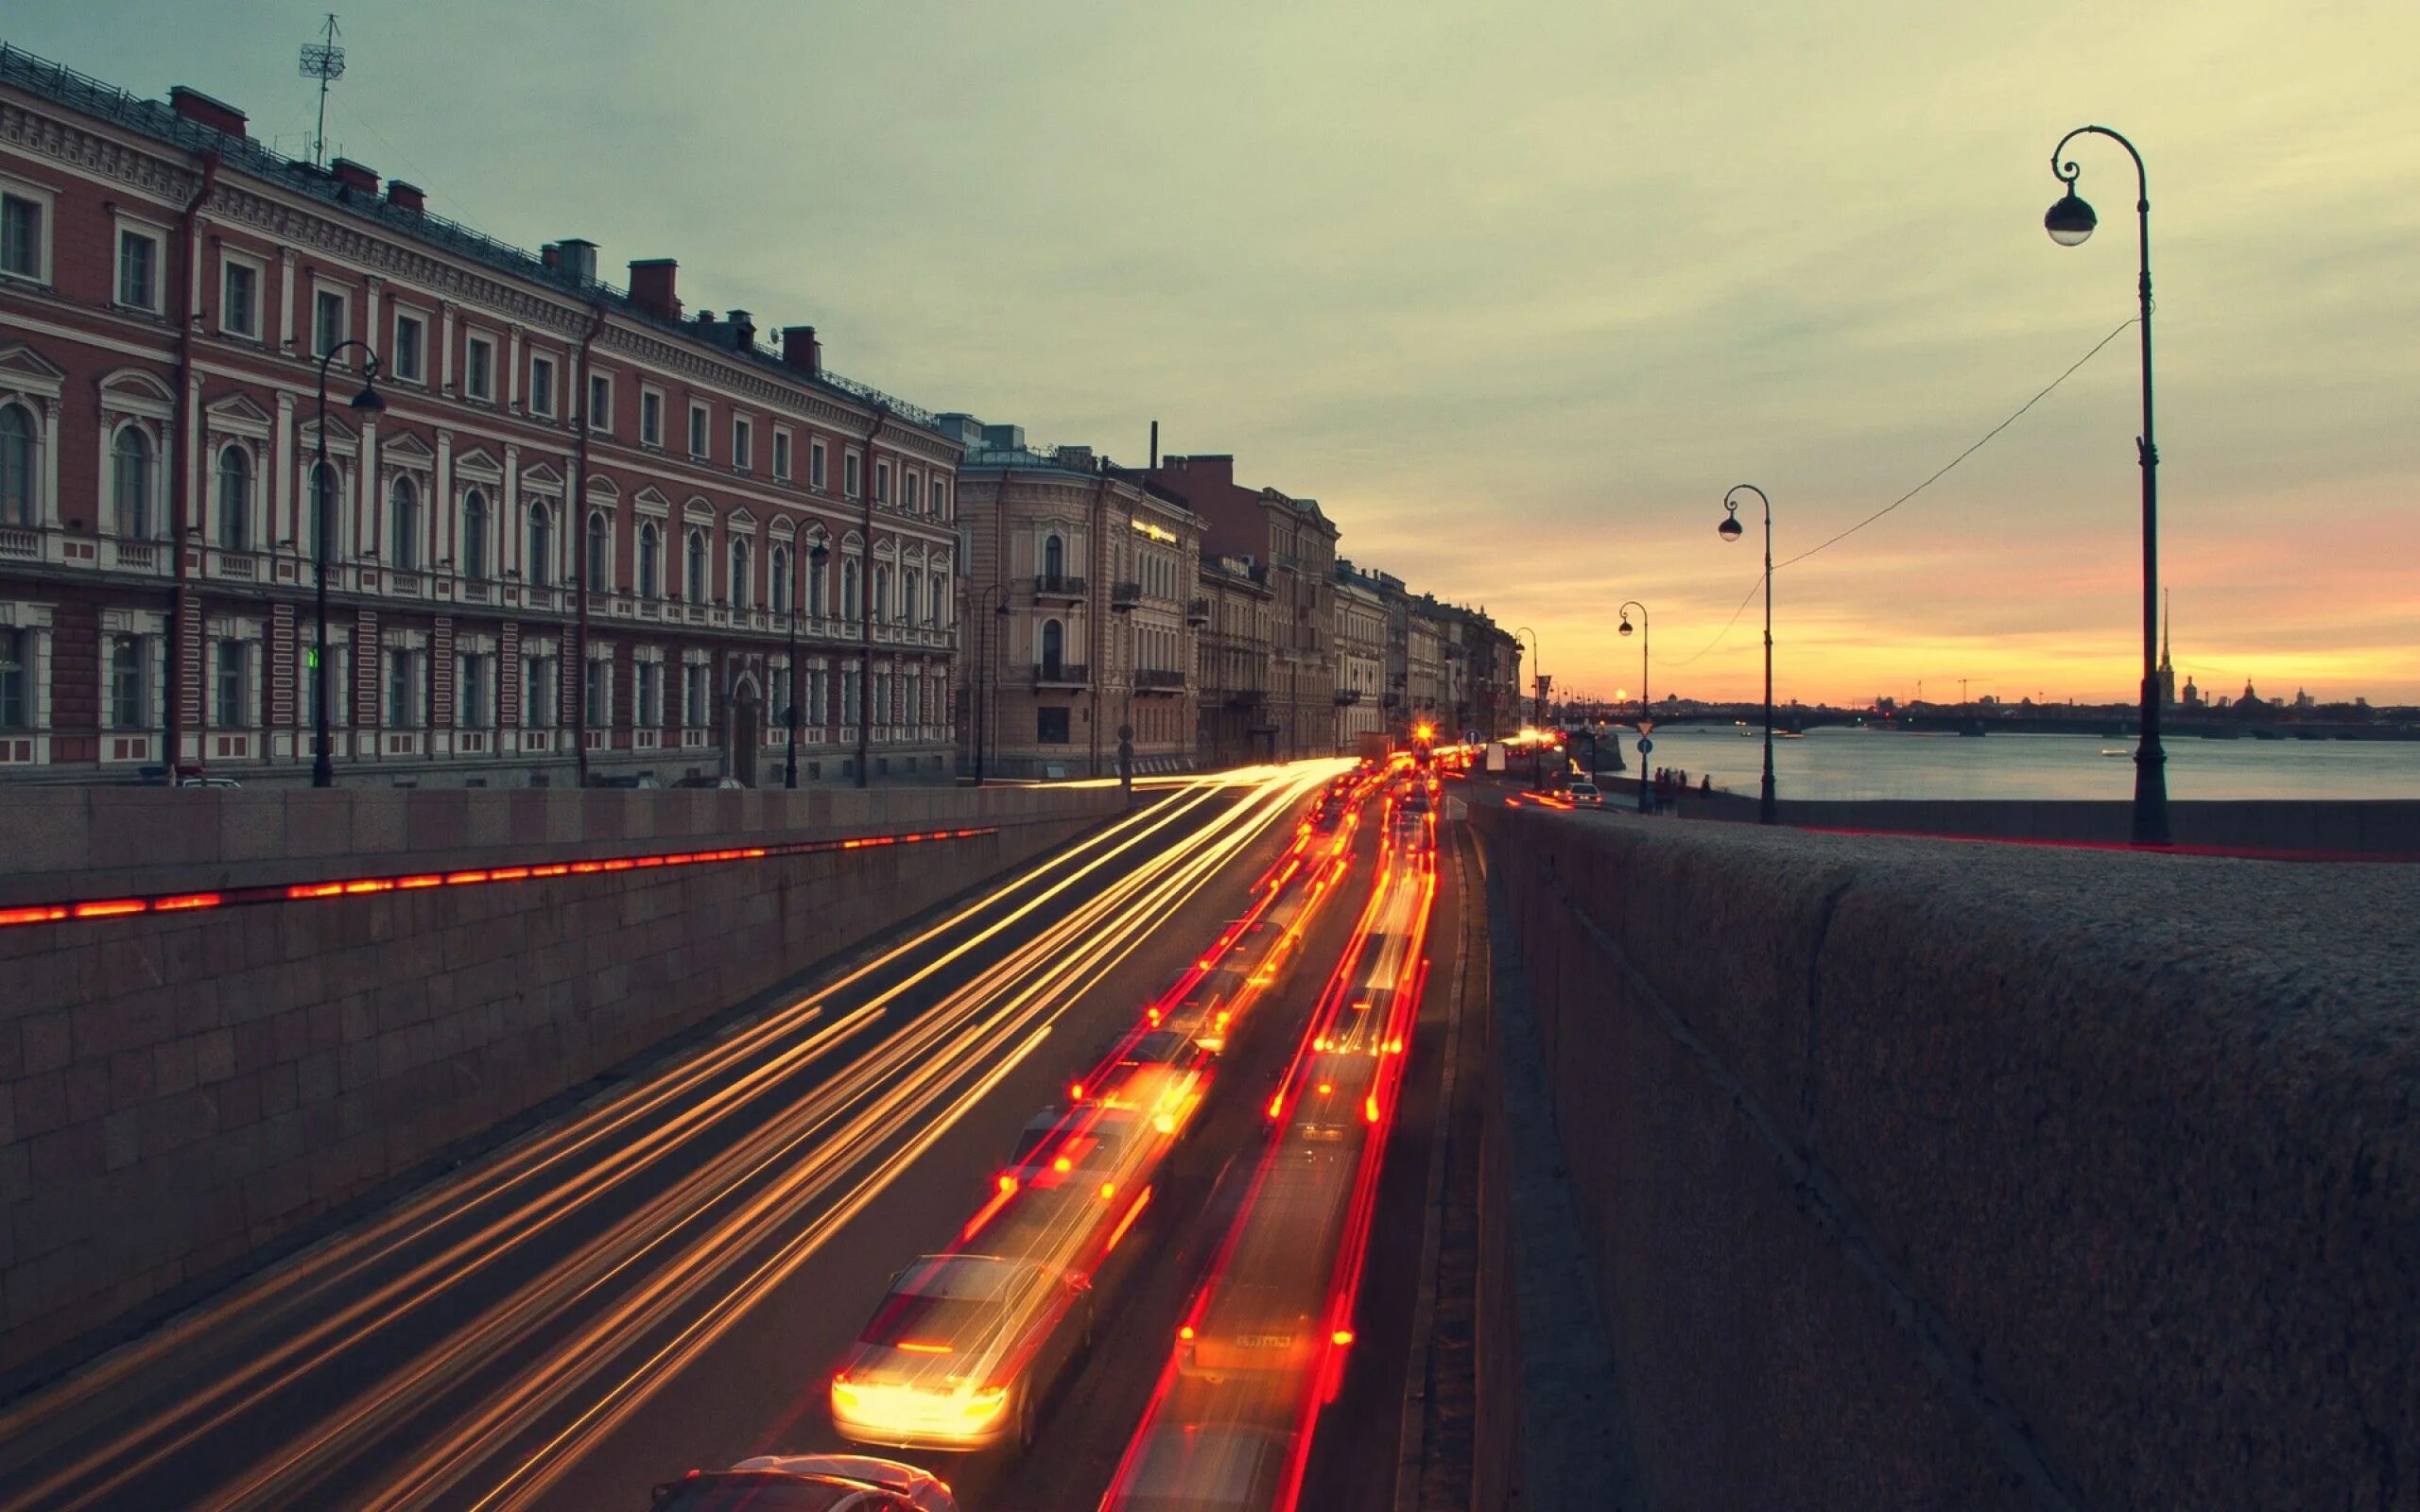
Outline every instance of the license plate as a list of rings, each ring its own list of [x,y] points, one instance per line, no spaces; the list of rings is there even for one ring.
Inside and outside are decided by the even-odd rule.
[[[1259,1335],[1238,1336],[1236,1343],[1239,1348],[1258,1349],[1282,1349],[1289,1348],[1294,1340],[1292,1335]]]

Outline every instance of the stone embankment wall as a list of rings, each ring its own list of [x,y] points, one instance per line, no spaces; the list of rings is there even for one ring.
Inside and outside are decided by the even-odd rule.
[[[720,1011],[745,1002],[959,891],[1070,838],[1120,806],[1115,789],[882,790],[863,792],[161,790],[88,788],[16,792],[0,800],[0,907],[961,828],[994,828],[993,834],[782,857],[0,929],[0,1379],[30,1376],[80,1351],[101,1328],[156,1315],[337,1209]]]
[[[1555,1131],[1524,1143],[1498,1109],[1495,1168],[1563,1169],[1611,1358],[1618,1421],[1654,1507],[1951,1508],[2390,1506],[2420,1502],[2420,867],[2288,864],[1860,838],[1489,807],[1477,813],[1497,902],[1527,982],[1495,1010],[1534,1018]],[[1522,1311],[1504,1299],[1538,1284],[1505,1244],[1481,1314],[1499,1332]],[[1496,1357],[1522,1361],[1521,1340],[1495,1340]]]

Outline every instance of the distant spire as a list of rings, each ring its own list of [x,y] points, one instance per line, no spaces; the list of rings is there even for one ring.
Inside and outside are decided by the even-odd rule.
[[[2171,601],[2172,590],[2163,590],[2163,614],[2162,623],[2161,665],[2164,669],[2170,665],[2169,649],[2169,630],[2172,614]]]

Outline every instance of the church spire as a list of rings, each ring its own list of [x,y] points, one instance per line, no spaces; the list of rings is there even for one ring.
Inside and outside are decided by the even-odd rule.
[[[2164,590],[2161,642],[2161,651],[2156,677],[2162,707],[2173,706],[2177,700],[2175,675],[2170,658],[2169,630],[2169,621],[2168,591]]]

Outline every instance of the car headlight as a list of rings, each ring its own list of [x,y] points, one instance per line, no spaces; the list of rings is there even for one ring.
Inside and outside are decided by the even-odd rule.
[[[836,1378],[831,1384],[831,1396],[834,1405],[845,1408],[854,1408],[859,1404],[860,1397],[857,1387],[844,1379]]]
[[[977,1388],[967,1394],[960,1403],[959,1410],[962,1416],[972,1418],[980,1419],[995,1416],[1003,1409],[1008,1393],[1007,1387]]]

